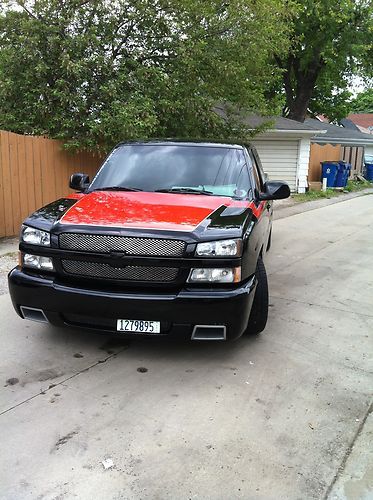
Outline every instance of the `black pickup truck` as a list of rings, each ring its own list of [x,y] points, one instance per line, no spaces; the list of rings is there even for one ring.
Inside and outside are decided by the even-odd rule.
[[[268,284],[263,259],[271,244],[273,200],[288,197],[290,193],[287,183],[266,181],[255,149],[249,145],[236,144],[163,141],[120,143],[110,154],[91,183],[87,175],[79,173],[71,176],[70,187],[77,192],[39,209],[25,220],[20,235],[20,263],[9,274],[9,288],[15,309],[22,318],[129,336],[168,337],[198,340],[225,340],[238,338],[245,332],[258,333],[265,328],[268,310]]]

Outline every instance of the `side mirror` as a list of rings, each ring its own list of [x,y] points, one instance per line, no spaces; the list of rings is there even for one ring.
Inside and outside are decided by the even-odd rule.
[[[284,199],[290,197],[290,190],[288,184],[284,182],[280,181],[269,181],[265,183],[263,192],[259,194],[259,201],[269,200]]]
[[[74,190],[82,192],[83,191],[89,186],[90,182],[89,176],[87,174],[81,173],[75,173],[71,175],[69,183],[69,187]]]

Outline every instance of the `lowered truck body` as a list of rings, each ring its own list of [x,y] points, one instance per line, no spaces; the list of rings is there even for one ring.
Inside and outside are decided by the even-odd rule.
[[[234,339],[246,332],[257,333],[265,327],[268,307],[268,289],[263,260],[270,245],[273,205],[271,199],[289,196],[287,184],[266,182],[255,150],[249,146],[233,144],[156,141],[152,142],[121,144],[114,148],[91,184],[84,174],[74,174],[69,186],[79,191],[44,207],[29,216],[22,226],[20,244],[20,264],[9,273],[9,287],[15,311],[23,318],[129,336],[153,336],[201,340],[219,340]]]

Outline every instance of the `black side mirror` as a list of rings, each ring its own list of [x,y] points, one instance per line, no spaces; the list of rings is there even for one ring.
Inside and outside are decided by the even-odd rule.
[[[69,187],[74,190],[82,192],[83,191],[88,188],[89,184],[90,184],[90,180],[88,175],[83,173],[73,173],[70,178]]]
[[[269,181],[265,182],[263,192],[259,194],[259,201],[269,200],[284,199],[290,197],[290,190],[288,184],[284,182],[280,181]]]

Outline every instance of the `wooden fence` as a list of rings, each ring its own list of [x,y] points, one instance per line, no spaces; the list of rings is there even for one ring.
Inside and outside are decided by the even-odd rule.
[[[351,164],[352,167],[351,174],[352,177],[362,174],[364,159],[364,147],[348,146],[343,146],[341,149],[341,159]]]
[[[309,164],[308,179],[310,182],[320,181],[321,173],[321,167],[320,163],[323,161],[336,161],[343,160],[351,164],[352,168],[350,177],[352,178],[362,173],[364,153],[364,147],[350,146],[352,147],[337,145],[334,146],[330,144],[320,145],[315,143],[311,143]]]
[[[20,135],[0,130],[0,237],[18,235],[22,220],[38,208],[54,200],[73,192],[68,187],[69,176],[75,172],[83,172],[93,176],[102,162],[102,158],[88,153],[82,153],[72,154],[63,149],[60,141],[39,137]]]
[[[330,144],[323,145],[313,144],[311,142],[309,165],[308,176],[308,180],[312,182],[316,182],[320,181],[321,175],[321,167],[320,163],[323,161],[339,161],[341,158],[341,146],[339,145],[334,146]]]

